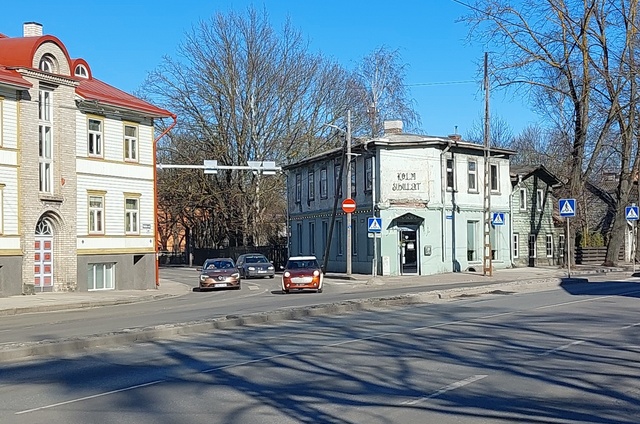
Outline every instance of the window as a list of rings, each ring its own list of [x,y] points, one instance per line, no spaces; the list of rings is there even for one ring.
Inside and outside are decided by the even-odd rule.
[[[467,221],[467,261],[477,261],[478,257],[477,244],[478,246],[477,237],[477,230],[479,221]]]
[[[104,196],[94,195],[89,195],[89,234],[104,234]]]
[[[351,197],[355,197],[357,193],[357,189],[356,182],[357,181],[356,176],[356,163],[357,162],[354,161],[350,162],[351,182]]]
[[[499,238],[498,236],[500,231],[499,227],[493,226],[493,224],[490,228],[489,234],[491,254],[491,260],[499,260],[498,254],[499,250]]]
[[[302,223],[297,223],[297,246],[298,254],[302,255],[303,253],[303,227]]]
[[[315,177],[314,179],[315,174],[313,170],[308,170],[308,200],[311,200],[310,201],[315,199]]]
[[[454,162],[454,160],[452,159],[447,159],[446,162],[446,189],[450,191],[454,190],[455,188]]]
[[[4,146],[3,145],[3,103],[4,99],[1,95],[0,98],[0,147]]]
[[[301,192],[302,188],[301,173],[300,175],[299,173],[295,175],[295,199],[296,203],[300,203],[301,201]]]
[[[519,208],[521,211],[526,210],[527,206],[527,189],[522,187],[519,191]]]
[[[536,195],[537,193],[536,200],[536,209],[537,211],[541,211],[543,210],[544,198],[544,190],[540,189],[537,189]]]
[[[325,200],[328,196],[327,185],[327,168],[322,168],[320,172],[320,197]]]
[[[39,192],[53,194],[53,162],[52,117],[52,91],[40,88],[38,97],[39,119]]]
[[[499,168],[497,164],[490,164],[490,188],[492,192],[498,192],[499,190]]]
[[[139,198],[125,198],[125,232],[128,234],[139,234]]]
[[[535,258],[537,257],[536,253],[537,235],[535,234],[530,234],[529,237],[529,247],[528,245],[529,251],[529,258]]]
[[[553,256],[553,235],[551,234],[547,234],[546,237],[546,257],[548,258],[552,258]]]
[[[352,256],[357,256],[358,252],[357,253],[358,242],[357,219],[352,219],[351,224],[351,232],[352,252]]]
[[[513,248],[513,257],[515,258],[519,258],[519,235],[518,233],[514,233],[513,236],[513,242],[512,240],[513,245],[512,250]]]
[[[309,238],[308,236],[309,242],[309,248],[310,254],[315,255],[315,222],[309,222]]]
[[[564,259],[565,255],[566,243],[564,234],[560,234],[558,240],[558,256],[560,259]]]
[[[89,119],[89,156],[102,156],[102,121],[95,119]]]
[[[0,183],[0,235],[4,233],[4,190],[5,184]]]
[[[468,190],[472,192],[476,192],[478,191],[477,184],[477,163],[475,160],[471,160],[469,161],[468,162]]]
[[[138,140],[137,136],[138,128],[134,126],[125,125],[124,130],[124,155],[125,161],[138,161]]]
[[[328,222],[326,221],[322,221],[322,251],[324,252],[326,249],[328,233]]]
[[[373,157],[369,157],[365,159],[365,192],[371,192],[373,184],[372,185],[373,179]]]
[[[41,59],[39,65],[39,69],[44,72],[53,73],[54,71],[54,64],[53,59],[52,57],[48,55],[44,55]]]
[[[343,191],[342,190],[342,182],[340,173],[341,171],[341,164],[342,163],[338,162],[334,164],[334,169],[335,189],[335,193],[337,193],[337,196],[342,196]]]
[[[342,219],[337,219],[335,223],[336,224],[335,229],[336,233],[337,251],[338,256],[342,256],[343,254],[343,223]]]
[[[115,263],[90,263],[88,266],[88,291],[105,290],[111,290],[115,288],[115,282],[114,273]]]
[[[81,64],[76,66],[74,73],[75,76],[83,78],[88,78],[88,73],[87,69],[83,64],[82,66]]]

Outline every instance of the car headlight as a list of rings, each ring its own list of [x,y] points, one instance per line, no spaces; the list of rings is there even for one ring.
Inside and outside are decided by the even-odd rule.
[[[256,268],[252,266],[249,266],[247,269],[251,271],[255,271]]]
[[[203,274],[204,275],[200,275],[200,281],[202,281],[206,280],[208,276]]]
[[[240,274],[239,276],[239,273],[235,273],[230,276],[233,278],[239,278]]]
[[[285,271],[287,272],[284,272],[283,276],[287,278],[291,276],[289,275],[291,275],[289,271]]]
[[[313,273],[313,276],[319,276],[320,274],[321,273],[317,270],[316,269]]]
[[[274,270],[274,267],[273,266],[269,266],[268,269],[268,270],[272,271],[270,270]]]

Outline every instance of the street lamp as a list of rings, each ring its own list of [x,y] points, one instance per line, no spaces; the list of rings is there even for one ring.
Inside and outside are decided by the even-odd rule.
[[[346,196],[350,198],[352,189],[351,182],[351,124],[351,111],[347,109],[347,126],[346,131],[339,127],[332,124],[324,124],[324,125],[338,130],[346,134],[345,142],[346,146],[346,160],[342,162],[347,164],[347,174],[346,181],[347,179]],[[352,273],[352,239],[351,212],[347,212],[346,215],[346,262],[346,272],[349,277]],[[326,259],[324,261],[326,264]]]

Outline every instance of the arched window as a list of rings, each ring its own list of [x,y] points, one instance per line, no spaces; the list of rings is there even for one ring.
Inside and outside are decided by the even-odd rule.
[[[39,66],[39,69],[44,72],[53,73],[54,71],[54,64],[53,60],[50,56],[46,55],[41,58]]]
[[[53,235],[51,225],[48,219],[46,218],[41,218],[38,222],[36,226],[36,228],[35,235],[40,236]]]
[[[75,76],[83,78],[88,78],[88,74],[87,70],[85,66],[80,64],[81,65],[77,65],[74,72]]]

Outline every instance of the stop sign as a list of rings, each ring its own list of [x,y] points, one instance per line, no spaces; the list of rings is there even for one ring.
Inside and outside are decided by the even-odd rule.
[[[346,213],[351,213],[355,212],[356,208],[356,201],[350,198],[346,198],[342,203],[342,210]]]

